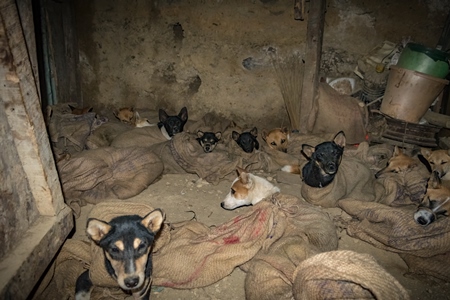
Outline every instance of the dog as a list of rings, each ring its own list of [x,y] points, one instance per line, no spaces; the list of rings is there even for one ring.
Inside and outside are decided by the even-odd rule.
[[[448,216],[450,211],[450,189],[446,187],[442,186],[440,177],[439,173],[435,171],[429,179],[426,193],[422,202],[419,206],[417,210],[414,214],[414,219],[419,225],[426,226],[432,223],[442,216]]]
[[[116,118],[122,122],[128,124],[132,124],[133,126],[133,120],[135,113],[135,108],[133,107],[124,107],[117,110],[114,110],[113,113]]]
[[[86,114],[90,112],[92,112],[93,108],[91,107],[89,107],[77,108],[71,105],[68,105],[71,110],[71,113],[75,115],[82,115]]]
[[[121,289],[132,293],[135,298],[144,299],[149,299],[151,288],[152,261],[151,250],[156,234],[160,229],[165,218],[164,212],[159,209],[155,209],[143,218],[137,215],[128,215],[116,217],[109,222],[107,222],[93,218],[88,219],[86,232],[89,238],[104,251],[104,259],[105,267],[109,275],[116,280]],[[79,276],[76,282],[75,295],[75,300],[89,299],[93,286],[88,270]]]
[[[389,160],[386,167],[378,171],[375,175],[376,179],[385,174],[391,173],[400,173],[405,172],[409,170],[418,166],[420,161],[412,157],[407,155],[397,146],[395,146],[392,157]]]
[[[439,178],[443,181],[450,181],[450,150],[435,150],[433,151],[429,149],[421,148],[421,153],[426,160],[428,162],[432,172],[437,172]]]
[[[182,132],[186,123],[188,119],[188,112],[186,107],[183,107],[180,111],[178,115],[169,116],[163,109],[159,109],[159,118],[158,127],[161,131],[164,136],[169,140],[176,134]]]
[[[325,187],[332,182],[337,172],[343,156],[344,148],[346,144],[346,138],[344,132],[340,131],[334,136],[333,140],[324,142],[319,144],[315,147],[307,144],[302,144],[302,152],[308,161],[303,167],[301,171],[303,181],[309,186],[319,188]],[[296,174],[300,174],[300,166],[296,165],[287,165],[282,168],[282,171]]]
[[[148,119],[149,118],[141,118],[137,110],[134,112],[134,116],[132,119],[132,123],[135,127],[139,128],[146,127],[155,126],[158,124],[154,123],[150,123]]]
[[[277,128],[273,129],[268,132],[264,129],[262,133],[262,138],[267,144],[269,148],[274,150],[281,151],[286,153],[290,136],[289,131],[287,127],[283,127],[281,128]]]
[[[259,143],[257,139],[258,129],[255,127],[248,132],[244,132],[240,134],[236,131],[232,131],[232,137],[244,152],[248,153],[252,153],[255,149],[259,150]]]
[[[222,134],[220,131],[215,133],[211,132],[204,132],[200,130],[196,133],[198,137],[196,139],[202,147],[205,153],[209,153],[213,151],[217,145],[221,138]]]
[[[281,191],[279,188],[275,186],[267,180],[263,178],[250,173],[243,168],[237,167],[236,171],[238,176],[232,183],[230,191],[221,203],[221,207],[227,210],[232,210],[238,207],[251,205],[255,205],[263,199]]]

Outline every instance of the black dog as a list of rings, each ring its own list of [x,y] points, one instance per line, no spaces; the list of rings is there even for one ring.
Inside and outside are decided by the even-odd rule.
[[[197,133],[197,137],[196,139],[202,147],[205,153],[207,153],[212,152],[221,138],[221,134],[222,135],[220,131],[215,133],[211,132],[204,132],[199,130]]]
[[[257,140],[257,136],[258,132],[256,127],[255,127],[249,132],[244,132],[241,134],[235,131],[232,132],[232,137],[242,149],[244,151],[247,153],[252,153],[254,149],[259,149],[259,143]]]
[[[310,186],[321,188],[326,186],[332,182],[337,172],[341,162],[346,140],[344,132],[342,131],[336,134],[333,140],[321,143],[314,147],[306,144],[302,144],[302,151],[309,161],[305,165],[302,170],[302,176],[305,183]]]
[[[130,292],[136,297],[147,300],[150,297],[151,285],[152,264],[151,249],[154,241],[155,235],[160,229],[165,215],[160,209],[156,209],[143,217],[136,215],[127,215],[114,218],[108,223],[94,218],[89,219],[87,225],[87,233],[90,239],[103,249],[105,266],[110,276],[114,278],[122,289]],[[93,286],[88,269],[78,277],[76,284],[75,295],[75,299],[79,300],[84,299],[89,299]]]
[[[171,139],[174,135],[183,131],[184,126],[188,119],[188,112],[186,107],[183,107],[178,115],[173,116],[169,116],[163,109],[159,109],[159,119],[158,126],[163,134],[167,139]]]

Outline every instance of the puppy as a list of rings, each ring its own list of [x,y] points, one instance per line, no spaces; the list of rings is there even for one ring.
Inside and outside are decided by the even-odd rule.
[[[433,172],[428,183],[427,191],[421,204],[418,208],[414,215],[414,219],[419,225],[426,226],[437,220],[440,216],[448,216],[450,211],[450,189],[441,185],[441,180],[440,180],[438,172]]]
[[[238,177],[233,181],[230,191],[221,204],[221,207],[228,210],[232,210],[238,207],[250,205],[254,205],[261,201],[261,200],[274,194],[280,192],[280,189],[265,179],[261,177],[254,175],[239,167],[237,167],[237,173]]]
[[[332,182],[337,172],[342,159],[344,149],[346,142],[346,138],[344,132],[340,130],[335,136],[332,141],[328,141],[321,143],[314,147],[307,144],[302,144],[302,152],[308,160],[308,161],[303,167],[301,171],[303,180],[308,186],[321,188],[326,186]],[[297,165],[287,165],[282,168],[282,171],[288,172],[296,174],[300,174],[300,167]]]
[[[430,166],[432,172],[437,172],[440,179],[446,181],[450,181],[450,150],[437,150],[433,151],[429,149],[421,148],[421,153],[428,162]]]
[[[202,147],[205,153],[209,153],[213,151],[217,145],[222,135],[220,131],[215,133],[211,132],[204,132],[199,130],[197,133],[197,137],[196,139]]]
[[[170,116],[162,109],[159,109],[159,120],[158,127],[161,131],[164,136],[169,140],[176,134],[182,132],[186,123],[188,119],[188,112],[186,107],[183,107],[178,115]]]
[[[118,110],[114,110],[113,112],[114,116],[122,122],[128,124],[133,124],[134,113],[135,111],[134,107],[123,107]]]
[[[119,286],[125,291],[131,292],[135,298],[142,299],[149,299],[151,288],[152,261],[151,250],[154,240],[156,234],[160,229],[166,215],[159,209],[155,209],[143,218],[137,215],[127,215],[114,218],[109,222],[104,221],[92,218],[88,220],[87,227],[87,234],[91,240],[103,249],[105,267],[109,275],[116,280]],[[76,283],[75,300],[89,299],[93,286],[88,270],[79,276]]]
[[[244,132],[240,134],[238,132],[234,131],[232,133],[232,137],[237,143],[245,153],[252,153],[255,149],[259,150],[259,143],[257,140],[257,136],[258,132],[256,127],[254,127],[251,131],[247,132]]]
[[[71,110],[71,113],[75,115],[83,115],[89,113],[87,112],[92,112],[93,108],[91,107],[89,107],[77,108],[71,105],[68,105]]]
[[[391,172],[394,173],[401,173],[416,167],[419,165],[420,161],[403,153],[403,151],[397,146],[395,145],[392,157],[390,158],[386,167],[378,171],[375,175],[376,179],[383,175]]]
[[[283,127],[281,128],[277,128],[273,129],[268,132],[265,130],[263,130],[262,135],[263,140],[266,142],[269,148],[274,150],[281,151],[286,153],[287,151],[288,144],[290,135],[289,136],[289,131],[287,127]]]

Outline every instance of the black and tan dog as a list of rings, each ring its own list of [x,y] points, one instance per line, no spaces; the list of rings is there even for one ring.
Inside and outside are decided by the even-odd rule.
[[[196,139],[202,147],[205,153],[209,153],[213,151],[222,137],[222,133],[219,131],[215,133],[213,132],[204,132],[200,130],[197,133],[197,137]]]
[[[326,186],[332,182],[337,172],[341,162],[346,142],[346,138],[344,132],[340,130],[335,136],[332,141],[328,141],[321,143],[314,147],[307,144],[302,144],[302,153],[307,157],[308,161],[301,170],[303,180],[308,186],[321,188]],[[282,168],[283,171],[296,174],[300,174],[300,167],[297,165],[287,165]]]
[[[440,177],[438,172],[434,171],[428,182],[427,190],[423,200],[414,215],[414,219],[419,225],[426,226],[437,220],[440,216],[448,216],[450,211],[450,189],[442,185]]]
[[[152,261],[151,252],[152,247],[156,234],[160,229],[166,215],[159,209],[155,209],[143,218],[137,215],[127,215],[114,218],[109,222],[107,222],[93,218],[89,219],[87,225],[87,233],[90,239],[103,249],[105,266],[108,274],[116,280],[118,284],[124,291],[131,292],[135,298],[144,299],[149,299],[151,288]],[[79,276],[76,283],[75,300],[89,299],[93,286],[88,270]]]

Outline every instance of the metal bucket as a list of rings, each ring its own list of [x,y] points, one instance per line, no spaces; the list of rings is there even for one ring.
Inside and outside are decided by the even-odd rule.
[[[380,109],[381,112],[391,117],[411,123],[418,123],[425,114],[431,105],[449,81],[444,79],[439,78],[415,71],[413,71],[396,66],[391,66],[387,85]]]

